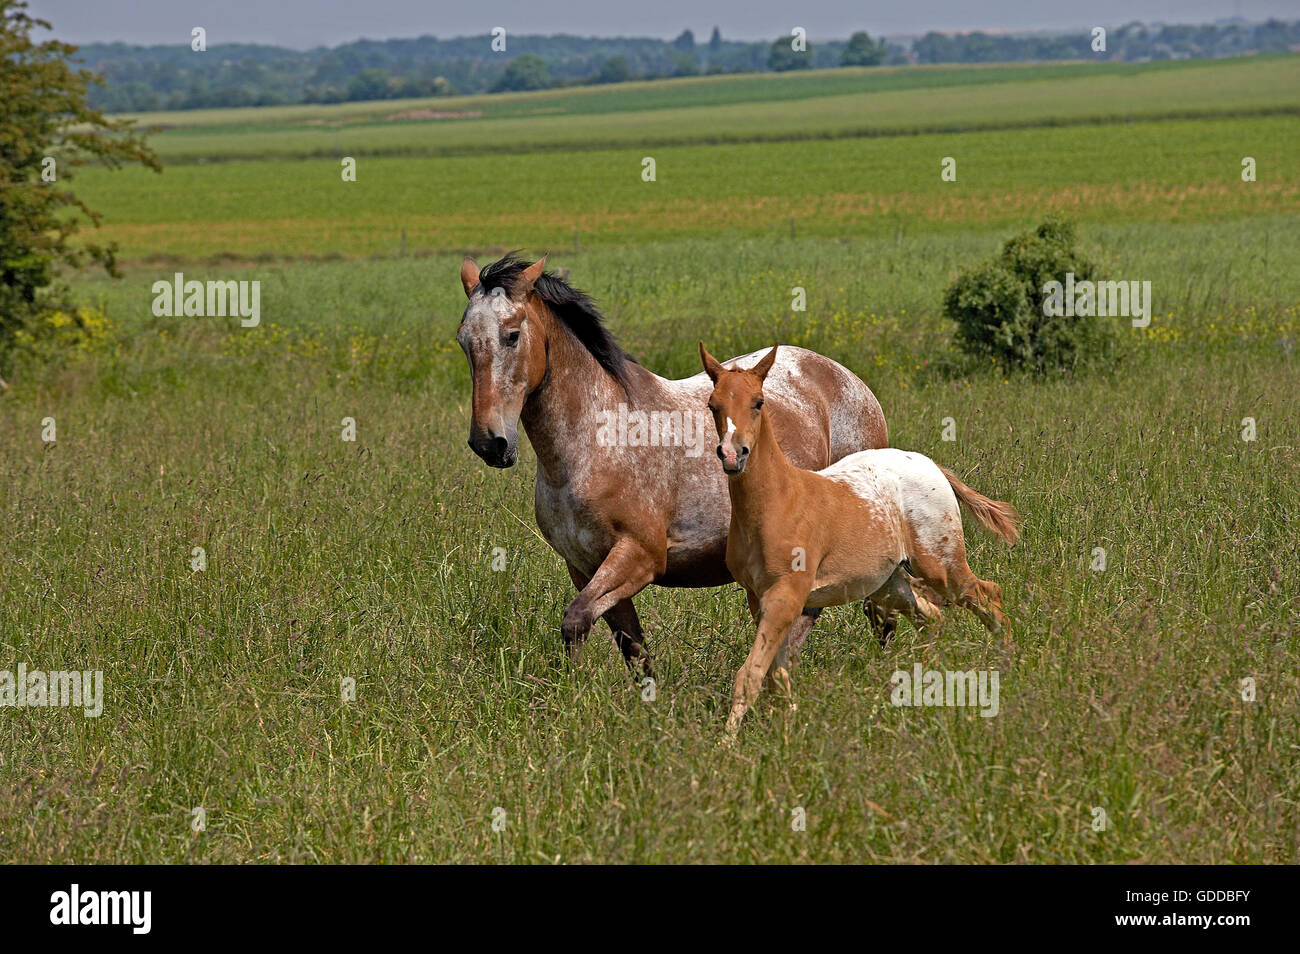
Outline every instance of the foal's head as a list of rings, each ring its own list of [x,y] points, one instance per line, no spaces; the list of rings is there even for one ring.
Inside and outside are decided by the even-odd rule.
[[[502,259],[515,267],[503,272],[501,281],[492,280],[492,267],[482,271],[470,257],[464,260],[460,275],[468,301],[456,336],[469,361],[473,379],[472,420],[468,444],[489,466],[508,467],[516,463],[518,418],[528,394],[541,382],[546,372],[546,334],[541,321],[529,303],[536,283],[543,273],[545,258],[523,268],[516,259]]]
[[[708,403],[720,440],[716,450],[724,471],[731,475],[741,475],[752,451],[760,437],[762,428],[763,384],[775,361],[778,346],[774,346],[753,368],[745,370],[728,370],[709,354],[700,341],[700,355],[705,371],[715,384]]]

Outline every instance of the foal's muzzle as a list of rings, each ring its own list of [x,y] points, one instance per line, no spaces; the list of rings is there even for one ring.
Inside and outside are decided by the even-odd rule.
[[[750,447],[744,446],[730,452],[724,451],[723,445],[719,444],[716,449],[717,455],[722,462],[724,472],[733,475],[742,474],[750,452]]]

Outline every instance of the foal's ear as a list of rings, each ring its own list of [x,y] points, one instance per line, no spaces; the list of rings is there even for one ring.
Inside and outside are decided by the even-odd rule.
[[[779,343],[775,343],[766,356],[751,369],[752,373],[756,374],[763,381],[770,371],[776,359]]]
[[[699,343],[699,351],[702,363],[705,371],[711,380],[716,384],[719,374],[724,370],[719,362],[709,354],[701,340]]]
[[[546,262],[547,256],[545,253],[539,260],[525,268],[521,274],[527,285],[527,291],[531,291],[532,288],[543,273]]]
[[[480,268],[472,258],[466,257],[463,261],[460,273],[461,280],[467,297],[469,297],[475,287],[479,284],[480,272]]]

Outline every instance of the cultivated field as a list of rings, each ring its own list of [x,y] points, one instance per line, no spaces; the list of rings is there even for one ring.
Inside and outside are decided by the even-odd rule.
[[[111,318],[113,337],[64,362],[19,364],[0,408],[0,668],[103,669],[104,714],[37,708],[0,710],[0,858],[15,861],[1300,862],[1300,505],[1297,341],[1300,337],[1300,59],[1125,66],[991,67],[711,79],[520,96],[165,116],[164,174],[86,172],[78,181],[126,259],[123,281],[76,276],[76,292]],[[467,449],[469,373],[453,337],[464,299],[456,273],[465,251],[486,259],[515,246],[542,253],[595,295],[626,348],[660,374],[694,374],[698,337],[721,357],[780,340],[817,349],[852,367],[879,395],[895,445],[926,452],[1025,515],[1025,538],[1009,549],[967,523],[973,569],[1004,586],[1013,630],[997,639],[959,612],[933,640],[906,624],[882,650],[853,606],[824,613],[795,676],[797,713],[760,698],[733,750],[717,748],[734,676],[754,636],[741,590],[648,590],[637,600],[660,671],[655,701],[646,703],[599,624],[577,669],[563,659],[558,624],[573,587],[532,520],[533,455],[508,472],[488,469]],[[1122,359],[1107,373],[1041,378],[1002,374],[957,355],[939,302],[956,274],[1053,210],[1070,214],[1105,277],[1151,280],[1156,305],[1149,329],[1122,328]],[[191,279],[260,279],[262,323],[152,317],[152,282],[178,271]],[[890,675],[914,666],[1000,672],[1000,710],[892,707]],[[359,158],[357,182],[342,183],[335,152]],[[483,115],[385,121],[420,109]],[[793,286],[807,288],[808,312],[790,311]],[[1258,182],[1241,181],[1242,157],[1257,159]],[[958,181],[939,180],[944,156],[957,159]],[[340,679],[356,679],[356,700],[340,701]],[[656,158],[656,182],[641,181],[643,157]],[[191,571],[192,548],[206,549],[207,570]],[[356,442],[341,440],[342,418],[356,419]],[[40,439],[46,417],[57,420],[57,443]]]

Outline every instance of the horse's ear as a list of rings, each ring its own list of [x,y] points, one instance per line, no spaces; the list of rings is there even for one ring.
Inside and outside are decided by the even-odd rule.
[[[466,257],[463,261],[460,273],[461,280],[467,297],[469,297],[475,287],[479,284],[480,272],[480,268],[472,258]]]
[[[539,260],[525,268],[521,274],[527,285],[529,291],[543,273],[547,257],[545,253]]]
[[[752,372],[758,376],[760,380],[764,380],[770,371],[776,359],[779,343],[776,343],[765,357],[752,368]]]
[[[718,378],[723,369],[720,363],[710,354],[709,355],[701,339],[699,343],[699,351],[702,363],[705,371],[711,380],[716,384]]]

